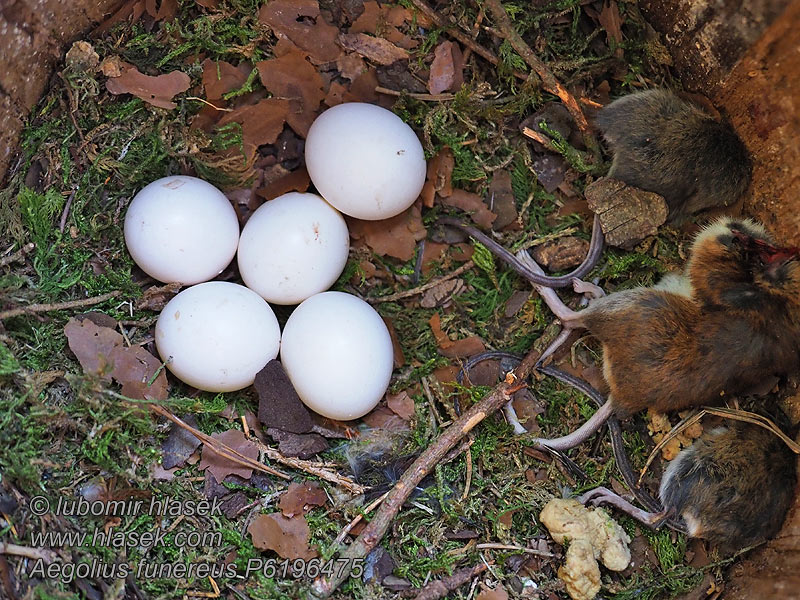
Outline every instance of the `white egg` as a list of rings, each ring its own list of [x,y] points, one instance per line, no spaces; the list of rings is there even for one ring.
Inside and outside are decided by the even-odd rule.
[[[155,338],[158,351],[170,371],[182,381],[201,390],[220,392],[239,390],[252,384],[257,373],[278,354],[280,343],[280,329],[272,309],[259,295],[243,286],[226,282],[213,281],[191,287],[179,293],[163,308],[156,325]]]
[[[285,325],[281,345],[281,361],[301,400],[312,410],[326,417],[341,420],[350,420],[363,416],[375,407],[387,389],[393,369],[393,347],[388,329],[376,311],[364,301],[354,296],[339,292],[324,292],[308,298],[294,310]]]
[[[233,259],[238,244],[239,228],[237,216],[230,202],[222,192],[212,185],[198,178],[185,176],[171,176],[154,181],[142,189],[133,199],[127,211],[124,226],[124,235],[127,247],[137,265],[149,275],[162,282],[178,282],[189,285],[209,280],[219,274]]]
[[[422,145],[413,130],[391,111],[367,103],[344,103],[326,110],[313,123],[308,133],[305,146],[305,157],[307,169],[316,188],[326,200],[341,212],[360,219],[373,220],[385,219],[398,214],[410,206],[418,197],[425,181],[426,167]]]
[[[245,284],[268,301],[277,304],[296,304],[315,294],[327,290],[341,274],[347,261],[349,248],[349,235],[346,223],[340,213],[317,195],[291,192],[269,201],[254,212],[243,229],[238,248],[238,266]]]

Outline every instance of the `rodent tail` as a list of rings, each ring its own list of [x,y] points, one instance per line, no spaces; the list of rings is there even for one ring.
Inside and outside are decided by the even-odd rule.
[[[536,438],[532,440],[535,445],[546,446],[554,450],[563,451],[573,448],[581,444],[599,430],[604,423],[608,420],[613,413],[613,409],[612,402],[608,401],[596,411],[594,415],[579,428],[573,432],[565,436],[557,438],[549,439]]]

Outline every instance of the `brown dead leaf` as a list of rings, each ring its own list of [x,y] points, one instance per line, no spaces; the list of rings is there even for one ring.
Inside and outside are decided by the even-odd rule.
[[[198,468],[210,472],[218,482],[222,483],[228,475],[235,475],[249,480],[253,473],[252,469],[244,467],[218,454],[209,445],[203,445],[201,460]],[[258,447],[252,442],[239,430],[229,430],[224,432],[212,434],[211,437],[249,458],[257,460],[259,455]]]
[[[145,7],[147,12],[154,20],[159,21],[165,20],[166,21],[172,20],[177,14],[179,8],[177,0],[161,0],[160,6],[157,6],[158,2],[157,0],[145,0]]]
[[[666,221],[668,210],[666,202],[662,196],[633,187],[613,178],[600,178],[587,186],[584,193],[590,207],[599,217],[603,232],[609,245],[630,249],[647,237],[656,234],[659,227]]]
[[[435,48],[434,59],[431,65],[428,86],[430,93],[435,95],[450,90],[458,90],[463,82],[463,55],[458,45],[451,41],[444,41]]]
[[[535,154],[532,164],[532,169],[536,175],[539,182],[549,194],[555,190],[564,182],[568,167],[567,163],[561,156],[550,153]]]
[[[502,585],[498,583],[498,585],[494,588],[485,588],[476,596],[476,600],[508,600],[509,596]]]
[[[336,81],[332,82],[328,92],[324,99],[324,104],[329,107],[336,106],[344,102],[344,96],[348,91],[348,87]]]
[[[154,375],[161,367],[162,362],[140,346],[118,346],[112,352],[111,357],[114,367],[112,376],[121,386],[120,393],[128,398],[154,400],[166,400],[168,396],[168,386],[165,370],[161,370],[155,380],[150,383]]]
[[[136,308],[140,310],[144,310],[161,311],[168,302],[180,291],[182,284],[175,282],[159,286],[153,286],[144,291],[143,296],[136,302]]]
[[[538,433],[540,429],[536,419],[536,416],[545,412],[545,409],[541,401],[539,401],[529,389],[523,388],[515,393],[512,400],[514,409],[520,422],[529,432]]]
[[[516,202],[511,182],[511,173],[506,170],[499,170],[494,173],[489,187],[487,200],[490,210],[498,216],[492,224],[492,229],[498,231],[508,226],[516,221],[518,212],[517,214]]]
[[[450,196],[441,198],[441,202],[446,205],[458,208],[468,213],[476,224],[484,228],[490,228],[497,217],[497,215],[488,209],[479,195],[455,188]]]
[[[68,345],[77,358],[84,372],[100,376],[107,381],[111,381],[111,374],[113,370],[113,364],[111,356],[114,349],[123,345],[124,339],[121,334],[107,327],[96,326],[89,318],[82,321],[71,318],[63,329],[68,340]]]
[[[476,336],[471,336],[466,338],[454,341],[448,348],[439,350],[442,355],[451,358],[465,358],[486,352],[486,348],[482,340]]]
[[[349,33],[366,33],[384,38],[401,48],[410,49],[417,47],[418,42],[401,32],[398,28],[407,22],[412,20],[412,15],[409,10],[401,6],[379,5],[373,0],[364,3],[364,11],[349,29]]]
[[[308,172],[304,166],[275,180],[270,182],[267,186],[256,189],[256,194],[266,201],[276,198],[292,191],[301,192],[306,192],[310,184],[310,178]]]
[[[452,151],[449,147],[444,146],[428,162],[427,167],[426,180],[421,193],[424,206],[429,208],[433,207],[435,196],[437,193],[442,197],[449,197],[452,193],[452,173],[454,166],[454,157]]]
[[[295,483],[291,483],[288,490],[281,496],[278,505],[284,516],[289,517],[306,514],[314,507],[323,506],[327,501],[327,496],[323,488],[317,482],[306,482],[301,484]]]
[[[435,312],[429,320],[429,326],[430,326],[436,342],[439,349],[444,349],[452,346],[453,342],[445,332],[441,328],[441,318],[439,313]]]
[[[162,464],[163,468],[168,470],[183,466],[187,460],[196,450],[200,446],[202,442],[190,432],[184,428],[177,425],[173,424],[169,434],[162,444]],[[191,414],[182,416],[182,420],[189,425],[196,428],[197,424],[195,417]]]
[[[270,427],[266,432],[271,437],[278,443],[279,452],[286,457],[298,457],[302,459],[308,459],[328,449],[329,445],[327,441],[322,435],[315,433],[297,434]],[[316,431],[317,426],[313,427]]]
[[[341,52],[340,48],[336,44],[338,29],[326,22],[320,13],[318,0],[272,0],[260,8],[259,21],[273,30],[277,37],[285,36],[306,53],[317,63],[335,61]]]
[[[217,126],[221,127],[233,122],[240,123],[242,127],[242,137],[245,153],[249,160],[253,159],[259,146],[267,144],[274,144],[283,130],[284,124],[289,120],[290,106],[289,101],[282,99],[270,98],[261,100],[256,104],[242,106],[231,112],[226,113],[220,120]]]
[[[462,279],[457,278],[444,281],[425,291],[419,305],[424,308],[433,308],[439,306],[444,306],[448,304],[454,296],[458,295],[466,290],[466,285]]]
[[[346,50],[358,53],[369,60],[381,65],[389,65],[398,60],[408,59],[409,55],[407,50],[400,48],[391,42],[383,38],[377,37],[373,37],[363,33],[340,33],[338,37],[339,44]]]
[[[325,96],[323,89],[324,83],[317,69],[307,61],[302,53],[296,52],[291,52],[283,56],[256,63],[261,80],[266,89],[277,98],[290,100],[288,116],[286,120],[295,132],[303,137],[307,134],[308,129],[315,118],[318,109]]]
[[[613,40],[615,44],[615,56],[620,57],[623,55],[623,49],[619,47],[623,40],[623,37],[621,29],[622,21],[616,0],[611,0],[604,3],[603,8],[599,15],[598,19],[600,24],[606,31],[609,43]]]
[[[472,336],[459,340],[453,341],[449,337],[441,328],[441,322],[439,312],[433,314],[429,321],[430,326],[437,343],[438,351],[444,356],[451,358],[462,358],[471,356],[485,351],[485,347],[482,341],[476,336]]]
[[[376,104],[386,108],[390,108],[394,102],[393,98],[378,93],[374,90],[379,84],[376,71],[374,67],[369,67],[353,81],[348,91],[344,95],[343,100],[346,102],[364,102]]]
[[[317,552],[309,547],[310,531],[305,518],[301,516],[292,518],[288,518],[279,513],[259,514],[247,529],[251,536],[255,547],[261,550],[273,550],[281,557],[287,559],[299,559],[308,560],[317,556]]]
[[[362,418],[362,422],[368,426],[375,429],[381,429],[396,432],[401,432],[409,429],[408,422],[400,417],[386,406],[380,405],[374,409]]]
[[[273,359],[260,371],[255,376],[254,386],[259,398],[258,418],[267,428],[275,428],[299,434],[310,432],[313,425],[310,413],[298,396],[288,376],[279,361]]]
[[[411,259],[414,255],[417,242],[425,238],[427,233],[422,222],[420,207],[416,204],[405,211],[394,217],[379,221],[364,221],[347,217],[348,228],[352,237],[357,240],[361,239],[374,251],[380,255],[388,255],[406,261]]]
[[[405,390],[404,390],[396,394],[387,393],[387,407],[401,418],[407,421],[411,419],[415,413],[415,405],[414,401]]]
[[[161,367],[161,362],[140,346],[125,346],[123,336],[110,328],[96,325],[91,318],[86,318],[81,321],[72,317],[68,322],[64,329],[70,348],[76,356],[85,372],[98,375],[107,382],[113,379],[122,386],[121,393],[128,397],[136,399],[165,400],[168,396],[168,384],[164,369],[152,380]]]
[[[224,61],[213,61],[207,58],[203,63],[203,73],[202,80],[207,100],[212,101],[221,99],[225,93],[241,88],[247,80],[248,72]]]
[[[451,364],[450,366],[438,367],[432,372],[434,376],[440,384],[449,384],[457,381],[457,376],[460,371],[459,367]]]
[[[129,93],[157,107],[168,109],[174,109],[177,105],[171,100],[175,95],[184,92],[190,87],[191,81],[188,75],[180,71],[175,71],[157,76],[150,76],[142,74],[135,66],[124,62],[120,62],[121,71],[119,77],[109,78],[106,82],[106,88],[112,94],[117,95],[125,93]]]

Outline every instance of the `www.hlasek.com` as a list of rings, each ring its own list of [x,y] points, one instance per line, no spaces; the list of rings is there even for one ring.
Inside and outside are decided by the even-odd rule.
[[[59,580],[66,584],[80,578],[103,579],[126,578],[131,573],[137,580],[171,578],[183,579],[232,578],[237,576],[235,564],[168,562],[160,563],[141,561],[131,564],[123,562],[107,562],[93,556],[89,561],[74,563],[57,562],[39,558],[33,562],[29,576],[46,579]],[[222,532],[173,530],[158,528],[152,531],[128,531],[99,525],[84,532],[40,531],[30,533],[32,547],[49,549],[85,547],[123,549],[138,547],[148,549],[161,547],[170,548],[210,548],[223,546]],[[218,516],[222,514],[218,498],[211,501],[179,501],[173,498],[123,501],[88,501],[84,498],[66,499],[60,498],[53,507],[45,496],[32,497],[29,507],[32,514],[42,516],[51,513],[61,516],[82,517],[129,517],[145,515],[156,517],[171,517]],[[364,568],[360,560],[333,559],[328,561],[317,559],[303,560],[251,558],[242,574],[246,578],[258,572],[268,578],[301,578],[344,573],[346,568],[352,577],[361,577]]]

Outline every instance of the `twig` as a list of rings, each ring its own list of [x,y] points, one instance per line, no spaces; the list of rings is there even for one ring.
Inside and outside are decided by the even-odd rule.
[[[342,543],[349,533],[359,522],[363,520],[365,514],[369,513],[382,503],[391,492],[386,491],[383,495],[376,499],[365,508],[362,513],[358,515],[347,524],[337,536],[334,541],[334,546]]]
[[[8,543],[0,542],[0,554],[5,554],[25,557],[30,559],[37,560],[41,559],[48,563],[52,563],[56,559],[56,554],[49,550],[41,548],[34,548]]]
[[[29,243],[24,246],[14,253],[8,256],[0,257],[0,267],[4,266],[11,263],[21,260],[24,256],[35,248],[35,243]]]
[[[59,230],[62,234],[64,232],[70,209],[75,197],[78,190],[78,186],[75,186],[69,196],[66,202],[60,219]]]
[[[198,101],[218,111],[225,112],[232,112],[234,109],[228,108],[219,107],[204,99],[199,97],[193,96],[184,98],[187,100],[193,100]]]
[[[541,144],[553,152],[558,153],[560,152],[555,146],[550,138],[539,132],[528,127],[523,127],[522,131],[523,135],[532,139]]]
[[[415,598],[415,600],[437,600],[444,597],[453,591],[466,584],[473,578],[486,571],[489,567],[482,562],[474,566],[458,570],[452,575],[444,577],[442,579],[432,581],[425,586]]]
[[[388,88],[377,86],[375,92],[393,96],[407,96],[417,100],[439,102],[453,100],[456,95],[447,93],[440,94],[415,93],[402,90],[404,91],[399,91]]]
[[[115,291],[89,298],[58,303],[36,304],[0,312],[0,321],[9,318],[25,314],[49,312],[89,306],[95,305],[106,301],[119,295],[120,291]]]
[[[218,454],[233,462],[244,466],[248,468],[268,473],[287,480],[291,479],[290,476],[274,469],[242,454],[236,450],[193,427],[174,415],[168,409],[156,404],[149,404],[150,409],[157,414],[164,417],[184,429],[191,433]]]
[[[546,551],[537,550],[520,546],[495,543],[483,543],[476,545],[476,549],[487,549],[504,550],[521,552],[533,555],[545,557],[554,557],[554,554]]]
[[[434,279],[425,284],[412,289],[384,296],[366,299],[369,303],[373,304],[398,300],[420,294],[446,281],[458,276],[474,267],[474,262],[470,260],[465,263],[461,266],[450,273]]]
[[[305,472],[330,482],[349,491],[354,494],[362,494],[367,488],[338,473],[318,466],[314,463],[309,461],[294,457],[286,457],[276,450],[268,446],[257,440],[253,440],[262,452],[266,453],[267,457],[288,467]]]
[[[424,0],[411,0],[414,6],[434,22],[437,26],[447,29],[449,35],[492,64],[496,66],[502,61],[493,53],[479,44],[467,34],[461,31],[458,26],[443,17],[424,2]],[[528,74],[514,70],[512,72],[515,77],[524,80],[528,80]]]
[[[532,50],[515,29],[500,0],[485,0],[485,4],[494,17],[495,23],[503,36],[539,77],[545,90],[559,97],[572,116],[582,134],[587,148],[596,156],[600,156],[599,146],[591,131],[587,120],[579,104],[572,95],[558,80],[547,66]]]
[[[499,384],[486,396],[467,410],[464,414],[441,434],[438,439],[419,456],[390,491],[389,495],[378,510],[373,518],[356,540],[341,553],[341,558],[346,559],[352,564],[352,560],[366,557],[376,546],[385,534],[394,518],[417,485],[461,439],[488,416],[495,412],[512,398],[513,394],[524,386],[525,381],[535,365],[541,353],[537,343],[514,371],[508,373],[505,380]],[[349,575],[349,569],[330,577],[318,577],[314,582],[309,593],[311,598],[328,598]]]

